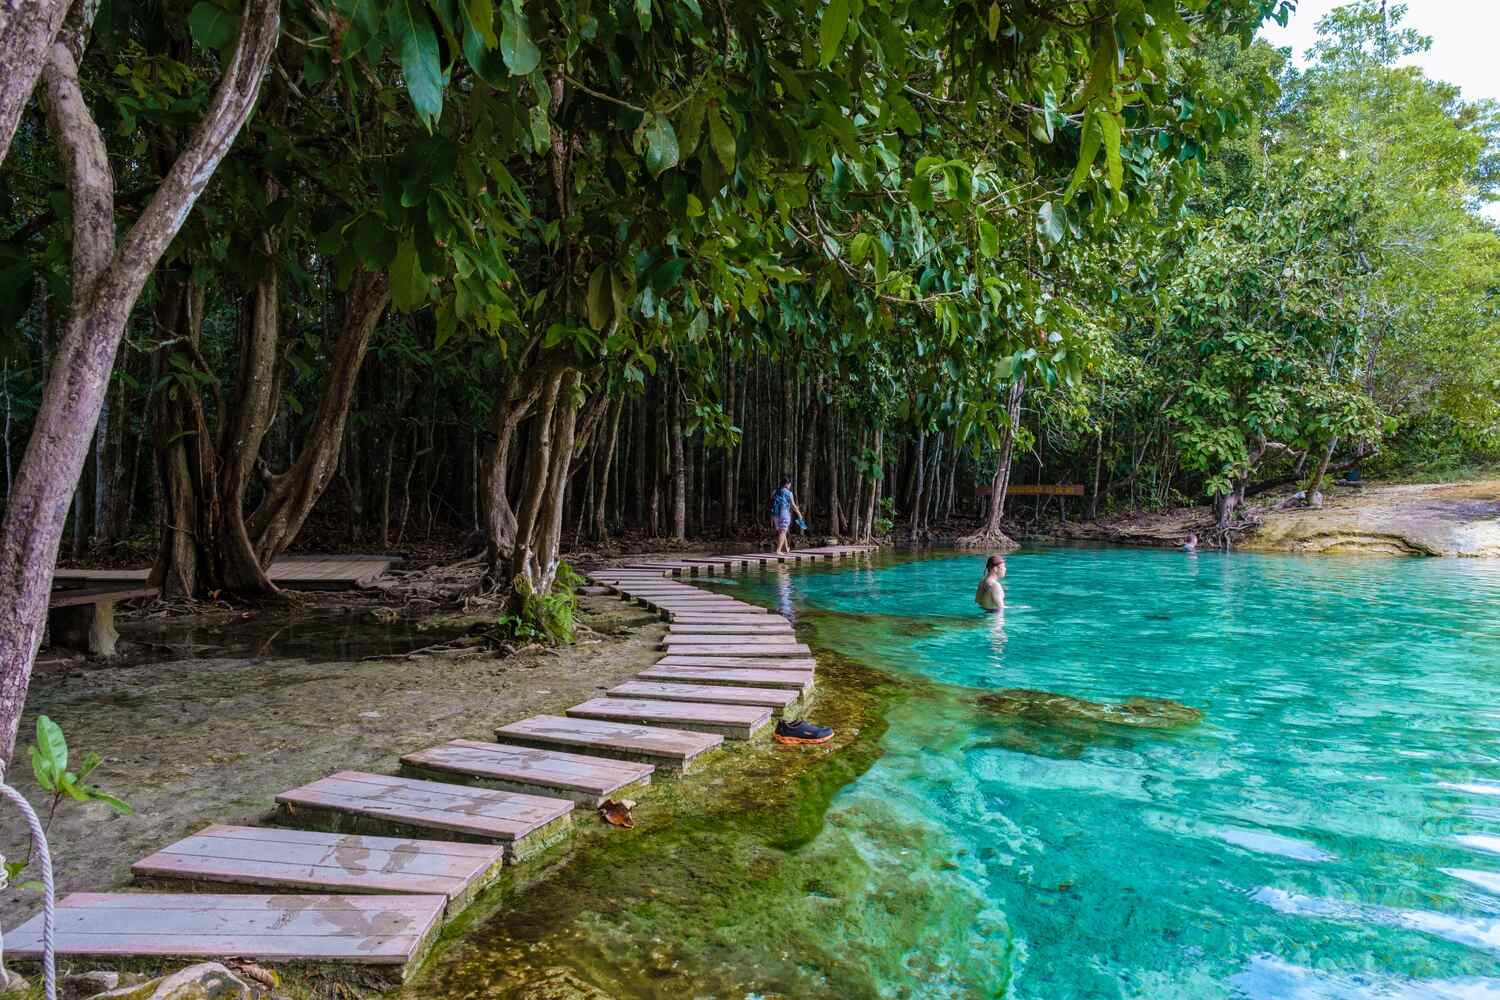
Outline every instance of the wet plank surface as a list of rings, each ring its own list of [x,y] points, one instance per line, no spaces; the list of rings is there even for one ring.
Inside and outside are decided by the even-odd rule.
[[[466,894],[476,881],[489,880],[504,860],[503,848],[488,845],[349,835],[294,830],[213,825],[135,863],[131,870],[137,878],[183,879],[346,892],[375,892],[443,895],[451,900]]]
[[[270,961],[333,961],[400,966],[420,955],[440,921],[447,901],[444,895],[293,895],[122,893],[73,893],[60,900],[57,909],[56,949],[59,956],[164,956],[188,958],[240,957]],[[5,935],[6,958],[40,958],[42,922],[40,914]]]
[[[647,723],[668,725],[684,729],[721,734],[731,738],[747,738],[770,723],[770,709],[754,706],[662,701],[646,699],[595,698],[567,710],[569,718],[592,719],[629,723]]]
[[[660,765],[681,767],[700,755],[721,745],[723,736],[688,731],[576,718],[543,715],[499,727],[497,737],[503,741],[523,741],[529,743],[544,743],[549,746],[633,755]]]
[[[792,657],[805,658],[811,655],[810,648],[804,643],[739,642],[735,643],[715,644],[706,643],[670,645],[671,652],[676,655],[707,657],[759,656],[764,657]]]
[[[679,618],[674,618],[668,629],[668,636],[760,636],[777,635],[784,636],[793,634],[793,627],[783,619],[767,615],[761,617],[770,621],[747,623],[714,623],[686,622]]]
[[[744,668],[770,670],[789,670],[814,671],[816,664],[812,657],[780,657],[760,655],[730,656],[703,656],[686,654],[679,648],[658,660],[657,666],[676,666],[726,668]]]
[[[688,611],[672,615],[672,624],[697,625],[717,624],[722,625],[760,625],[768,621],[790,624],[785,618],[779,615],[756,614],[751,612],[732,611],[722,612],[709,611],[705,612]]]
[[[662,645],[670,647],[693,645],[779,647],[795,643],[795,637],[790,627],[760,629],[762,628],[739,626],[687,626],[682,632],[674,623],[662,640]],[[730,628],[735,630],[727,634],[720,634],[701,630],[713,628]]]
[[[672,683],[703,683],[717,685],[735,685],[789,688],[805,692],[811,688],[814,682],[814,672],[805,670],[769,670],[746,668],[723,668],[658,665],[636,675],[642,680],[657,681]]]
[[[767,707],[778,713],[799,699],[801,690],[793,688],[765,688],[672,682],[655,682],[646,680],[624,682],[607,692],[613,698],[712,703]]]
[[[520,794],[489,789],[360,772],[344,771],[276,796],[278,804],[344,812],[411,826],[443,830],[507,842],[516,841],[569,814],[575,805],[571,800]]]
[[[539,748],[464,740],[454,740],[445,744],[401,757],[403,763],[431,769],[549,790],[557,794],[579,793],[597,800],[611,795],[626,786],[649,780],[655,767],[650,763],[623,761]]]

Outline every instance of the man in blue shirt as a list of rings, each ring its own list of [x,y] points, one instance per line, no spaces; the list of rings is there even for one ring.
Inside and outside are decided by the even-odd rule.
[[[782,553],[790,551],[787,535],[794,515],[800,521],[804,518],[797,506],[791,488],[791,476],[783,475],[779,488],[773,494],[769,511],[773,530],[777,536],[775,552]]]

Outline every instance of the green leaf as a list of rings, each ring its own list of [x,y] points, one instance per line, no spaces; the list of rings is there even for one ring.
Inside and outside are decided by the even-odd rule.
[[[95,786],[81,786],[86,799],[101,802],[118,813],[125,815],[133,814],[133,808],[129,804],[115,796]]]
[[[528,119],[535,152],[541,153],[549,148],[551,136],[550,123],[546,109],[539,105],[532,107],[529,111]]]
[[[696,150],[700,141],[707,105],[707,95],[699,90],[684,106],[678,118],[676,131],[679,138],[680,157],[690,157]]]
[[[643,33],[647,33],[650,31],[652,22],[651,0],[635,0],[635,7],[638,20]]]
[[[1037,231],[1046,238],[1048,242],[1055,245],[1060,242],[1065,234],[1065,216],[1063,210],[1054,206],[1053,202],[1049,201],[1042,205],[1038,214]]]
[[[658,296],[665,294],[675,287],[679,282],[688,262],[687,258],[672,258],[663,262],[654,273],[652,279],[652,287]]]
[[[988,37],[991,42],[996,40],[1001,19],[1001,9],[998,2],[992,2],[988,12],[988,18],[987,27]]]
[[[1117,192],[1121,191],[1123,186],[1123,166],[1120,153],[1122,123],[1113,113],[1099,112],[1094,117],[1103,140],[1106,157],[1107,176],[1111,189]]]
[[[981,220],[978,224],[980,251],[986,257],[992,259],[998,256],[1000,242],[998,229],[994,224],[986,220]]]
[[[401,241],[390,271],[392,302],[398,309],[405,311],[419,307],[426,302],[429,283],[421,265],[414,241],[410,236]]]
[[[820,65],[826,67],[831,63],[846,33],[850,11],[850,0],[831,0],[822,12],[820,24],[820,38],[821,58]]]
[[[34,767],[39,756],[47,775],[56,786],[67,771],[68,759],[68,748],[61,728],[46,715],[38,716],[36,727],[37,733],[37,756],[33,757]],[[43,774],[38,771],[37,775],[39,782]]]
[[[408,94],[422,122],[430,132],[442,112],[443,96],[443,76],[437,37],[428,14],[411,0],[401,0],[391,10],[389,16],[391,35],[397,40],[403,77]]]
[[[679,158],[679,146],[676,134],[670,122],[665,117],[655,116],[645,130],[646,150],[646,163],[652,175],[658,177],[665,171],[677,165]]]
[[[736,143],[721,109],[713,108],[708,115],[710,140],[716,155],[726,171],[733,171],[736,158]]]
[[[1085,115],[1082,130],[1082,138],[1079,159],[1069,185],[1064,194],[1064,201],[1070,201],[1086,180],[1097,154],[1100,144],[1100,134],[1096,122],[1097,114],[1091,111]]]
[[[600,331],[610,322],[613,312],[611,303],[609,283],[609,265],[605,263],[598,266],[590,277],[587,296],[588,322],[594,331]]]
[[[502,6],[501,13],[503,25],[499,40],[502,57],[513,75],[522,76],[530,74],[540,63],[541,54],[529,35],[529,26],[521,13],[510,6]]]
[[[487,48],[492,49],[497,46],[498,40],[494,30],[494,15],[493,0],[467,0],[465,7],[468,17],[468,23],[472,26],[482,39]]]
[[[238,32],[238,17],[221,7],[205,0],[194,5],[189,14],[188,21],[192,37],[205,48],[217,50],[233,42]]]

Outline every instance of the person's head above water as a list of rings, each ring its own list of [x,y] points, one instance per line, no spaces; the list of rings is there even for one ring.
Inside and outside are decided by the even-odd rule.
[[[999,576],[1004,576],[1006,572],[1006,564],[1003,556],[996,554],[989,557],[986,564],[986,574],[993,573]]]

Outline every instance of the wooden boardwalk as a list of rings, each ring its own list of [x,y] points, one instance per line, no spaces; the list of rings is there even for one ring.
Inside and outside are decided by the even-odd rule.
[[[357,589],[368,586],[402,559],[396,555],[289,555],[276,558],[267,574],[271,581],[286,589],[305,590],[334,590]],[[54,582],[60,584],[138,583],[144,585],[149,575],[149,569],[85,570],[58,568],[54,574]]]
[[[644,560],[591,573],[591,581],[668,619],[664,653],[650,669],[561,715],[537,716],[498,726],[495,743],[458,739],[401,757],[405,777],[346,770],[277,795],[283,822],[315,829],[211,826],[141,859],[132,867],[140,887],[234,887],[237,891],[75,893],[59,901],[56,954],[71,959],[203,959],[235,956],[270,963],[357,965],[398,983],[410,977],[443,924],[496,879],[503,864],[521,862],[568,836],[576,804],[597,805],[603,798],[643,792],[660,773],[681,774],[729,740],[761,738],[777,716],[801,705],[815,686],[815,662],[787,619],[762,607],[691,585],[686,578],[858,555],[871,547],[837,546],[780,554],[760,553]],[[289,588],[363,587],[398,560],[393,556],[293,556],[276,561],[270,578]],[[7,956],[25,961],[40,957],[40,915],[4,934]],[[80,586],[142,582],[146,571],[58,571],[58,580]]]

